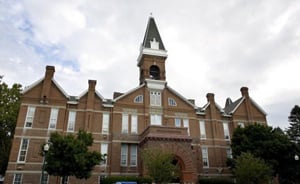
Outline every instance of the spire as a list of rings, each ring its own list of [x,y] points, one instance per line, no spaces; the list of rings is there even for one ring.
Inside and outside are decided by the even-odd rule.
[[[142,45],[142,47],[146,48],[162,50],[165,50],[165,48],[161,38],[157,27],[154,18],[151,16],[150,16],[148,21],[148,25],[147,26],[146,31]]]
[[[138,62],[137,66],[139,67],[140,71],[140,84],[144,83],[146,79],[154,80],[158,80],[165,81],[166,79],[165,72],[166,74],[165,67],[165,59],[166,61],[168,55],[161,38],[157,27],[154,19],[151,15],[148,20],[148,22],[144,38],[140,48],[140,53],[137,60]]]

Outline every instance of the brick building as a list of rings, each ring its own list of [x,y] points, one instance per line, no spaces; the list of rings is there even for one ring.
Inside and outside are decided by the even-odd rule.
[[[140,73],[139,85],[125,93],[114,93],[113,99],[106,99],[95,89],[96,80],[88,80],[88,89],[79,96],[70,96],[64,92],[63,88],[54,80],[55,66],[47,66],[44,77],[24,90],[10,157],[5,179],[5,183],[39,183],[41,178],[41,171],[43,158],[39,155],[40,145],[46,142],[52,132],[57,131],[63,133],[75,133],[82,129],[92,133],[94,138],[94,143],[91,149],[107,154],[107,160],[95,166],[92,177],[85,181],[78,180],[73,177],[69,177],[69,183],[99,183],[99,178],[108,175],[133,175],[140,176],[145,174],[141,160],[140,151],[145,148],[156,148],[165,149],[174,154],[174,161],[180,165],[181,173],[180,182],[196,182],[199,176],[230,176],[230,172],[226,166],[226,159],[231,156],[230,140],[233,130],[238,126],[245,126],[249,124],[258,123],[266,124],[266,114],[262,109],[249,95],[247,87],[241,87],[241,97],[233,102],[229,97],[224,108],[215,102],[213,93],[206,94],[207,102],[203,107],[196,106],[193,100],[187,99],[167,85],[165,62],[167,58],[167,53],[154,20],[150,16],[138,59],[138,65]],[[55,183],[58,177],[46,176],[48,183]]]

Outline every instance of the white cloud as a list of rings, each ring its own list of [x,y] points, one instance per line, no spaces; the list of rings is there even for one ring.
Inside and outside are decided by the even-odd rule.
[[[240,87],[249,86],[250,94],[269,114],[268,118],[271,124],[287,127],[286,118],[290,110],[297,101],[299,92],[297,85],[300,51],[300,27],[299,16],[300,2],[294,1],[269,0],[265,1],[190,1],[183,3],[177,0],[169,1],[121,1],[75,0],[71,2],[66,0],[42,1],[27,0],[27,1],[11,0],[13,1],[1,1],[0,16],[0,75],[5,75],[4,81],[10,83],[18,82],[24,85],[29,85],[44,75],[45,65],[55,65],[56,69],[55,77],[58,83],[71,95],[78,95],[88,87],[87,79],[97,79],[97,88],[104,97],[111,98],[113,91],[125,92],[139,84],[138,69],[136,65],[140,44],[143,38],[148,16],[152,11],[169,55],[166,66],[166,72],[168,84],[184,96],[196,99],[197,105],[202,106],[206,101],[205,95],[209,92],[214,92],[218,103],[223,106],[226,98],[230,96],[233,100],[240,97]]]

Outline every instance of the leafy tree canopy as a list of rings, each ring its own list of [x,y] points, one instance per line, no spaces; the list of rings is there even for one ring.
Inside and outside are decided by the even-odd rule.
[[[288,119],[290,123],[288,129],[287,128],[287,133],[290,139],[296,143],[300,146],[300,107],[297,105],[295,105],[291,111],[289,116]]]
[[[236,160],[236,164],[234,169],[233,172],[235,174],[237,181],[238,184],[262,184],[267,183],[270,181],[271,177],[271,168],[262,160],[258,158],[256,158],[250,153],[242,153],[240,157],[239,155]]]
[[[294,159],[294,155],[297,154],[299,155],[299,151],[295,144],[288,139],[287,135],[284,134],[283,131],[278,128],[274,129],[270,127],[262,125],[250,125],[243,128],[238,128],[234,131],[232,139],[232,149],[234,158],[236,158],[244,152],[248,152],[256,157],[264,160],[268,164],[272,167],[274,176],[279,174],[281,181],[288,180],[292,180],[295,176],[296,178],[294,170],[298,167]]]
[[[70,134],[63,136],[56,132],[51,134],[50,141],[50,146],[49,150],[46,155],[46,162],[45,169],[48,173],[50,175],[65,177],[68,176],[74,176],[81,179],[85,178],[86,179],[91,176],[91,172],[94,166],[99,163],[103,160],[103,156],[99,152],[93,151],[89,151],[88,147],[92,145],[93,141],[92,134],[84,131],[79,131],[77,136]]]
[[[179,166],[173,163],[174,157],[174,155],[157,149],[146,149],[142,152],[142,156],[143,162],[147,170],[150,177],[157,183],[171,182],[171,181],[177,177],[178,177],[179,171]]]
[[[6,170],[10,151],[11,147],[12,140],[14,133],[18,115],[19,107],[20,107],[21,85],[19,84],[14,84],[10,89],[6,83],[1,82],[2,77],[0,80],[0,149],[0,175],[4,175]]]

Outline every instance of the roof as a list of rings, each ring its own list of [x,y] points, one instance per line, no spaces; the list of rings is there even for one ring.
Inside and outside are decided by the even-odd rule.
[[[234,102],[229,104],[227,104],[229,105],[225,107],[224,110],[226,114],[233,114],[235,112],[245,99],[245,97],[242,97],[240,98]],[[265,115],[267,115],[267,113],[253,100],[250,96],[249,98],[250,102],[257,108]]]
[[[25,93],[29,91],[41,83],[44,79],[45,78],[42,78],[38,80],[29,86],[27,88],[26,86],[22,93],[24,94]],[[67,98],[69,98],[69,96],[57,82],[53,79],[51,79],[51,80],[63,95]]]
[[[151,48],[150,41],[153,41],[154,37],[156,41],[157,42],[159,43],[159,50],[165,50],[165,48],[161,38],[157,27],[155,22],[154,18],[150,16],[148,22],[145,34],[142,45],[145,48]]]

